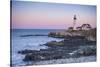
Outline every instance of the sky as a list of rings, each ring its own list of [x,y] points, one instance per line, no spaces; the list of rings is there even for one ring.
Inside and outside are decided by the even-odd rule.
[[[54,3],[38,2],[34,2],[18,1],[12,1],[12,14],[11,19],[12,19],[11,21],[12,25],[12,29],[67,29],[68,27],[72,27],[73,25],[73,18],[75,14],[77,19],[76,21],[76,25],[75,25],[76,27],[86,23],[90,24],[92,27],[96,27],[96,6],[94,5],[84,5],[70,4]]]

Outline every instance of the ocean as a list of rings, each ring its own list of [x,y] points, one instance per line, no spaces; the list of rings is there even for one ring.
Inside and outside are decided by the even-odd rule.
[[[42,45],[50,41],[60,41],[63,39],[49,37],[47,36],[35,36],[21,37],[23,35],[37,35],[35,34],[42,35],[40,34],[45,35],[46,35],[50,32],[52,32],[65,31],[61,29],[12,29],[11,32],[11,47],[12,45],[11,51],[11,55],[12,59],[10,60],[13,62],[11,62],[13,66],[14,67],[18,67],[18,66],[27,64],[27,63],[22,61],[24,57],[24,55],[18,54],[18,50],[19,51],[27,49],[38,50],[42,49],[46,49],[49,47]]]

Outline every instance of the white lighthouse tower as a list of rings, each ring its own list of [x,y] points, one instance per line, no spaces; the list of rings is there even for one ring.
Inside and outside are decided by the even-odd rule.
[[[76,26],[75,28],[77,17],[76,19],[76,15],[74,15],[73,20],[73,30],[76,30]]]

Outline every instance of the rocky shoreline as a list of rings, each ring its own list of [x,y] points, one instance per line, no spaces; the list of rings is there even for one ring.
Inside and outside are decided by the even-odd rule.
[[[28,67],[33,67],[33,65],[41,65],[54,64],[63,64],[67,63],[65,64],[72,63],[76,63],[89,62],[95,62],[96,60],[96,56],[87,56],[83,57],[84,56],[77,58],[70,58],[60,59],[48,60],[35,62],[34,61],[29,63],[23,66],[27,67],[30,66]]]
[[[20,54],[26,55],[25,56],[23,60],[25,62],[27,62],[32,61],[33,63],[33,61],[36,62],[50,60],[64,59],[67,58],[78,58],[84,56],[96,56],[96,41],[92,41],[88,40],[83,36],[66,36],[68,37],[64,38],[65,39],[59,42],[53,41],[45,43],[47,44],[42,44],[49,47],[47,49],[33,50],[26,50],[28,49],[19,51],[17,52]]]

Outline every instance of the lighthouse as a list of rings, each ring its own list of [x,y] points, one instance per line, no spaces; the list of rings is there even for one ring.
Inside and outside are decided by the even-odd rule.
[[[73,30],[77,29],[75,28],[77,17],[76,19],[76,15],[74,15],[73,20]]]

